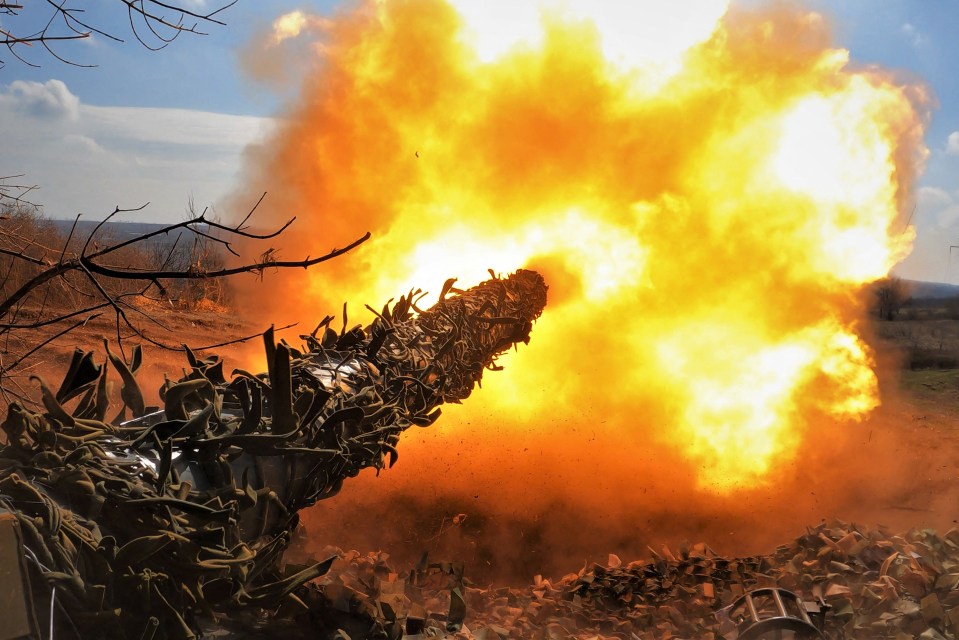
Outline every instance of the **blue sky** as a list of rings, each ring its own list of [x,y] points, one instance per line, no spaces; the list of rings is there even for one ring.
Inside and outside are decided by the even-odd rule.
[[[325,14],[335,10],[335,3],[283,0],[267,3],[242,0],[220,15],[228,26],[207,25],[205,37],[185,34],[162,52],[150,52],[134,42],[123,10],[92,9],[88,16],[97,26],[128,41],[122,45],[98,36],[87,41],[65,44],[57,49],[74,62],[98,65],[91,69],[66,66],[40,51],[26,51],[25,58],[42,66],[32,69],[1,50],[0,87],[0,131],[8,151],[0,157],[0,175],[27,174],[21,181],[42,187],[30,196],[52,217],[102,217],[116,206],[133,207],[151,201],[147,216],[164,221],[181,219],[191,198],[201,207],[216,201],[232,190],[245,146],[263,136],[284,100],[282,93],[247,79],[239,66],[239,54],[245,44],[277,16],[297,8]],[[855,63],[881,65],[921,79],[932,89],[938,103],[926,139],[930,154],[913,221],[919,233],[914,254],[896,271],[905,277],[959,282],[959,252],[950,263],[949,244],[959,244],[959,77],[955,71],[959,53],[959,4],[952,0],[808,0],[801,4],[831,17],[838,45],[848,48]],[[187,0],[193,6],[213,5],[215,0]],[[763,5],[763,0],[739,0],[742,4]],[[0,26],[10,27],[9,19],[0,17]]]

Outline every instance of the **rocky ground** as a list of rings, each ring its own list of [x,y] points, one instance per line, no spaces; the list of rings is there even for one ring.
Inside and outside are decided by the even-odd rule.
[[[776,586],[802,595],[804,599],[826,605],[823,630],[829,639],[954,638],[959,630],[959,533],[955,528],[941,535],[929,530],[914,530],[902,535],[838,522],[812,528],[766,555],[738,558],[721,557],[703,543],[679,549],[650,549],[650,559],[626,564],[613,555],[605,565],[594,564],[553,581],[537,576],[524,588],[475,588],[456,565],[427,562],[400,574],[391,566],[388,555],[325,550],[342,557],[321,581],[323,591],[344,611],[372,611],[379,618],[397,622],[411,638],[434,637],[492,640],[543,638],[702,639],[736,637],[736,616],[725,615],[723,610],[752,589]]]

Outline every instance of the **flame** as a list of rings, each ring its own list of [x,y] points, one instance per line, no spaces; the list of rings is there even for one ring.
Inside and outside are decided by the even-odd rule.
[[[322,17],[308,14],[301,10],[295,10],[280,16],[273,21],[271,34],[268,45],[274,47],[290,40],[298,38],[304,33],[315,32],[321,32],[330,27],[331,21]]]
[[[682,57],[689,48],[709,38],[728,7],[728,0],[687,0],[667,6],[656,3],[626,3],[615,0],[568,0],[564,2],[506,2],[496,1],[479,3],[468,0],[450,0],[463,22],[462,31],[463,39],[473,47],[480,60],[490,62],[517,48],[542,48],[550,22],[580,22],[595,30],[605,61],[624,70],[640,69],[644,72],[643,85],[648,88],[655,77],[657,85],[680,70]]]
[[[285,40],[299,36],[308,23],[308,19],[306,14],[298,9],[278,17],[273,23],[273,41],[277,44]]]
[[[882,276],[909,252],[914,234],[903,222],[923,155],[924,92],[877,70],[850,66],[847,52],[831,47],[828,27],[819,15],[794,9],[749,11],[706,0],[663,3],[571,0],[562,4],[378,0],[328,20],[315,67],[271,143],[251,153],[249,189],[269,188],[277,219],[295,211],[302,218],[284,253],[315,253],[371,229],[374,239],[350,257],[255,293],[257,309],[270,319],[320,317],[346,300],[373,303],[417,287],[436,292],[450,275],[466,287],[485,278],[488,270],[540,269],[551,284],[551,302],[522,358],[507,359],[508,374],[488,378],[482,404],[470,403],[449,419],[456,425],[487,424],[529,437],[596,426],[640,447],[651,439],[678,452],[695,471],[697,487],[720,495],[770,484],[776,468],[794,459],[811,424],[823,419],[859,421],[880,403],[872,354],[860,335],[861,312],[852,295],[863,285]]]

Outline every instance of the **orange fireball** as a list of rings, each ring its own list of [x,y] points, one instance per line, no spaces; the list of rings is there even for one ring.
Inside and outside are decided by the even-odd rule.
[[[374,238],[353,256],[251,296],[272,321],[320,317],[346,300],[374,304],[416,287],[438,293],[445,278],[458,277],[464,286],[483,280],[489,267],[503,273],[527,266],[543,271],[555,294],[525,353],[506,362],[509,374],[490,379],[481,398],[448,418],[452,425],[495,425],[495,431],[532,439],[561,430],[575,447],[575,434],[600,430],[631,442],[654,439],[687,460],[700,489],[725,494],[770,483],[772,469],[795,456],[809,421],[824,415],[851,422],[866,416],[879,402],[872,355],[860,337],[854,291],[883,275],[909,252],[914,233],[903,221],[923,156],[924,93],[874,69],[855,68],[845,51],[831,47],[828,27],[818,15],[794,10],[749,13],[712,0],[661,3],[579,2],[554,3],[379,0],[323,21],[301,100],[289,110],[273,139],[250,158],[250,189],[270,189],[272,211],[301,216],[285,254],[317,253],[370,230]],[[308,24],[304,15],[277,20],[273,47]]]

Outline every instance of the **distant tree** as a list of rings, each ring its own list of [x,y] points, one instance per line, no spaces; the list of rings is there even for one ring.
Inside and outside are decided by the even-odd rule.
[[[19,184],[24,176],[20,175],[0,176],[0,206],[4,207],[5,213],[9,213],[9,210],[15,210],[20,207],[25,206],[36,210],[38,206],[31,202],[27,199],[29,193],[38,187],[34,185]]]
[[[91,66],[76,62],[58,50],[62,44],[84,39],[96,35],[118,42],[125,40],[104,26],[106,13],[126,13],[130,33],[140,44],[151,50],[162,49],[183,33],[205,35],[203,29],[211,25],[224,25],[219,15],[239,0],[217,1],[208,9],[201,9],[206,3],[187,0],[98,0],[94,3],[87,0],[8,1],[0,0],[0,44],[4,45],[15,58],[30,66],[39,66],[22,54],[34,46],[42,47],[48,55],[62,62],[77,66]]]
[[[959,296],[948,297],[944,302],[947,317],[953,320],[959,320]]]
[[[223,235],[217,229],[204,226],[194,226],[187,230],[179,230],[172,241],[153,243],[149,246],[150,264],[157,266],[164,265],[169,269],[182,271],[211,272],[222,270],[226,265],[226,257],[229,252],[226,246],[217,239]],[[206,278],[204,279],[182,279],[170,282],[167,289],[171,303],[178,308],[191,309],[198,309],[212,302],[216,306],[223,306],[229,298],[229,290],[223,278]],[[187,211],[186,220],[199,218],[191,198]],[[216,224],[221,221],[214,215],[203,214],[204,218]]]
[[[881,319],[889,321],[896,319],[902,307],[909,299],[908,286],[898,277],[891,276],[881,280],[876,283],[874,291],[876,296],[876,306],[878,315]]]

